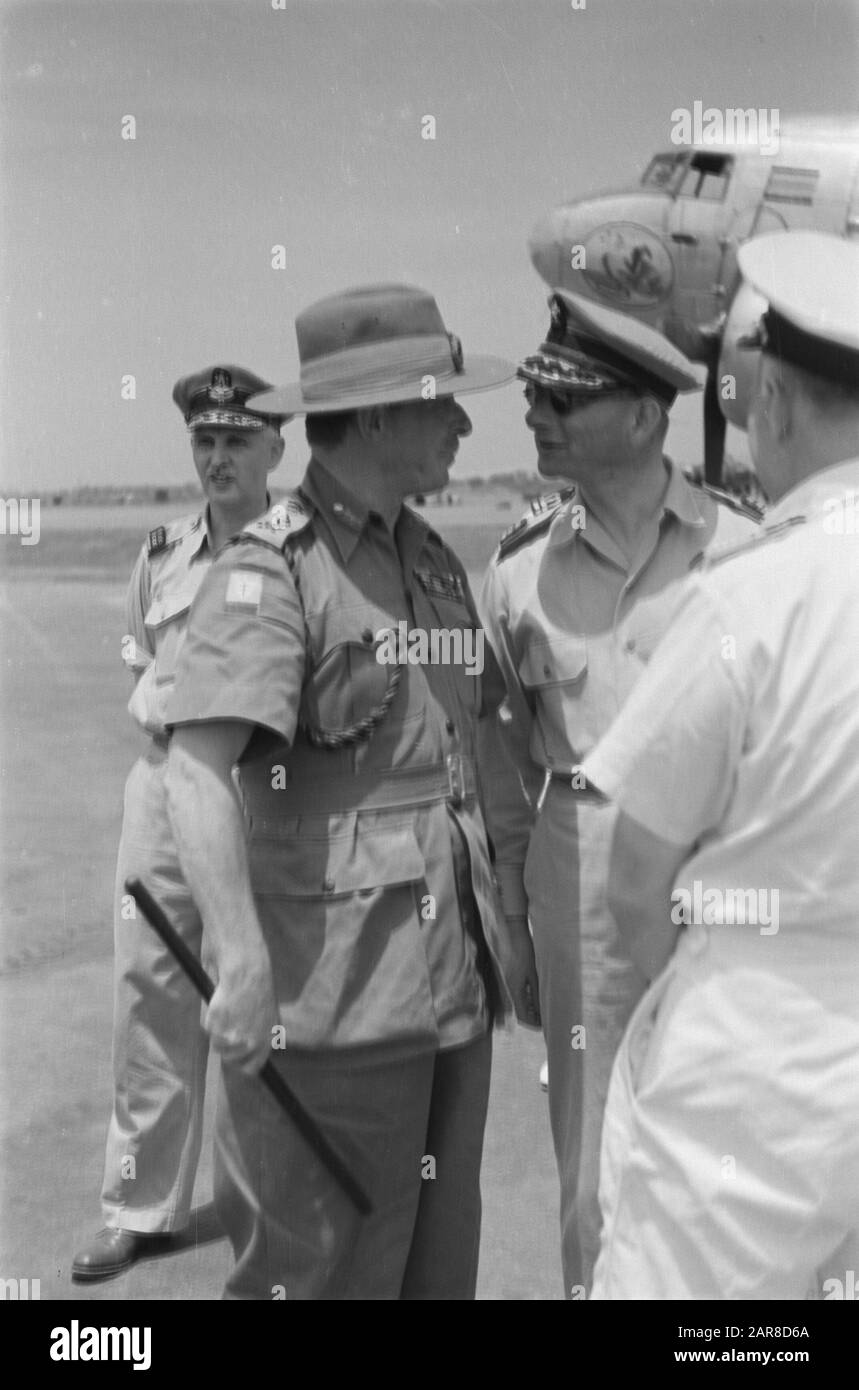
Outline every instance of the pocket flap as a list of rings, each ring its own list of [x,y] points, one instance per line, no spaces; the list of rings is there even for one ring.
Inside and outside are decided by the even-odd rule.
[[[145,617],[145,626],[155,629],[186,614],[190,609],[194,595],[185,593],[170,595],[151,603]]]
[[[569,638],[553,643],[546,641],[534,641],[528,645],[518,668],[524,685],[530,688],[573,682],[582,679],[587,669],[587,644],[583,639]]]
[[[318,839],[310,838],[304,833],[297,835],[293,820],[281,836],[269,823],[264,830],[254,832],[250,843],[251,879],[254,891],[262,895],[290,898],[327,898],[422,880],[425,875],[425,861],[411,827],[399,825],[382,831],[362,832],[359,822],[351,835]]]

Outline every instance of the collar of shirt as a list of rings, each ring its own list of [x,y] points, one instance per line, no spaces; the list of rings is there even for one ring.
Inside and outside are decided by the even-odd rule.
[[[189,563],[197,559],[206,552],[213,557],[216,553],[212,534],[209,503],[193,524],[193,530],[199,532],[193,545],[189,558]],[[272,503],[271,494],[266,492],[265,512],[270,510]]]
[[[189,557],[189,564],[197,559],[207,550],[209,554],[214,555],[214,549],[209,518],[209,510],[208,505],[199,515],[195,521],[192,529],[195,534]]]
[[[323,515],[333,534],[343,561],[348,562],[369,519],[370,511],[366,504],[347,488],[341,480],[323,466],[314,456],[310,462],[299,489]]]
[[[767,530],[794,516],[804,516],[819,509],[825,502],[836,498],[848,491],[854,494],[854,501],[859,497],[859,458],[841,461],[805,478],[767,510],[763,528]]]
[[[548,543],[553,546],[572,543],[580,538],[606,558],[624,570],[628,568],[627,560],[602,524],[598,516],[586,503],[577,485],[574,494],[563,506],[553,524]],[[668,477],[667,486],[660,503],[660,528],[667,514],[673,516],[679,524],[699,529],[707,524],[701,512],[694,489],[682,471],[672,460],[664,458]],[[576,506],[585,507],[586,523],[582,528],[570,524],[571,514]]]
[[[382,518],[343,484],[341,480],[321,465],[317,459],[312,457],[301,486],[301,491],[324,516],[333,534],[342,558],[347,564],[365,528],[375,520],[384,525]],[[394,541],[401,555],[405,567],[413,552],[417,555],[428,535],[435,535],[424,522],[406,509],[401,509],[396,524]]]

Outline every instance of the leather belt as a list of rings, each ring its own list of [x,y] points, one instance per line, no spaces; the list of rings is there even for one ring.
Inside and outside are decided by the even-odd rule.
[[[266,794],[265,813],[261,815],[255,802],[254,779],[248,775],[244,779],[255,829],[276,829],[279,821],[295,816],[335,814],[350,810],[395,809],[443,802],[457,808],[477,794],[477,774],[473,758],[459,754],[449,754],[444,764],[420,768],[378,773],[358,773],[329,782],[319,779],[311,783],[294,783]]]

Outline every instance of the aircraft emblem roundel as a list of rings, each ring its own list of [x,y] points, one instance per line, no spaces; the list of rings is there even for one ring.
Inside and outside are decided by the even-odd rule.
[[[602,297],[612,299],[622,307],[641,308],[658,304],[669,296],[673,287],[674,269],[670,255],[660,238],[648,228],[632,223],[615,222],[596,228],[584,242],[584,264],[581,272],[593,291]]]

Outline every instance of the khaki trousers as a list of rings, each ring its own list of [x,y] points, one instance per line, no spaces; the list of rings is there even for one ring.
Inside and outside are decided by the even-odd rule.
[[[646,983],[627,955],[606,903],[608,861],[616,814],[610,805],[574,795],[567,786],[553,782],[549,786],[532,834],[524,875],[539,978],[541,1007],[549,1070],[549,1113],[561,1188],[560,1205],[562,1267],[567,1298],[584,1298],[588,1292],[599,1247],[601,1221],[598,1201],[599,1159],[603,1117],[613,1061],[627,1024]]]
[[[107,1226],[151,1233],[180,1230],[188,1221],[201,1141],[208,1041],[200,1023],[200,999],[158,936],[142,917],[130,918],[123,904],[125,878],[137,876],[147,885],[187,944],[199,956],[202,937],[201,919],[182,876],[168,817],[164,787],[165,758],[154,748],[134,765],[127,779],[115,894],[115,978],[113,1060],[115,1095],[107,1142],[102,1197],[103,1216]]]
[[[230,1299],[343,1300],[466,1300],[475,1298],[481,1213],[479,1179],[490,1076],[491,1034],[462,1047],[405,1058],[382,1048],[341,1049],[322,1053],[281,1052],[276,1056],[286,1078],[367,1191],[376,1209],[362,1218],[259,1082],[228,1066],[223,1067],[216,1128],[215,1197],[218,1215],[230,1238],[237,1261],[224,1293]]]

